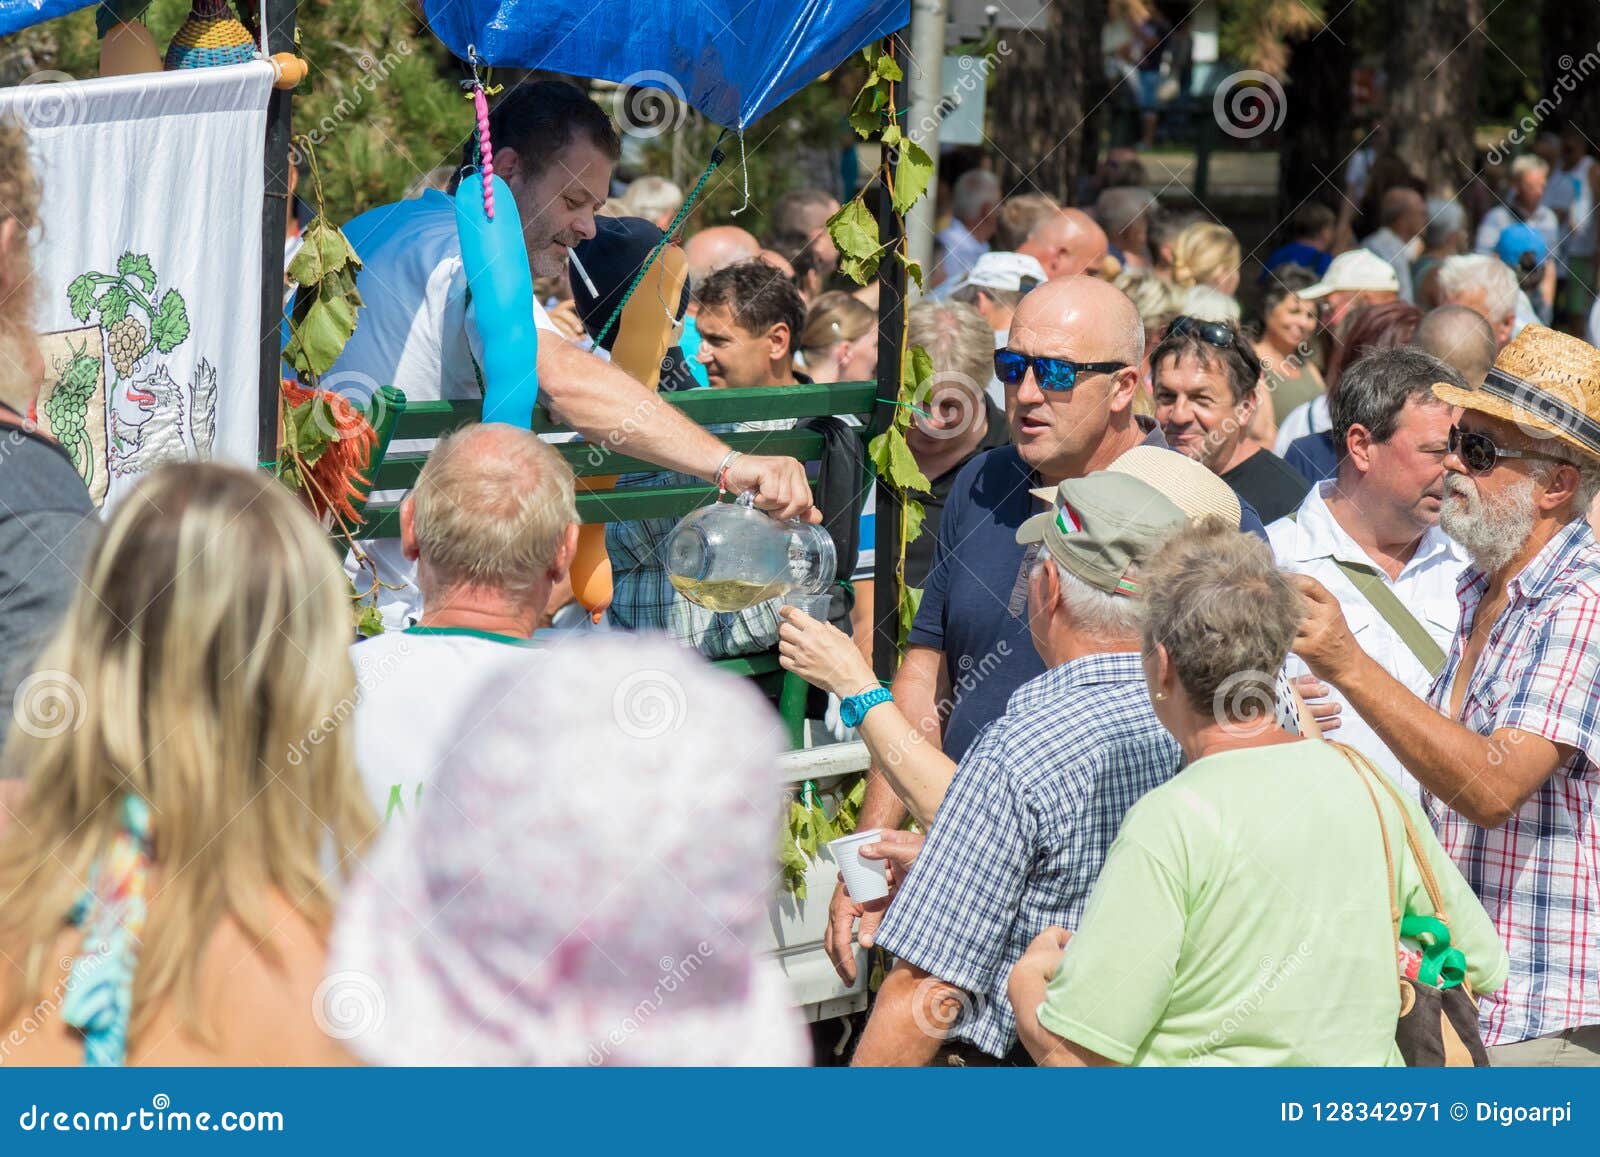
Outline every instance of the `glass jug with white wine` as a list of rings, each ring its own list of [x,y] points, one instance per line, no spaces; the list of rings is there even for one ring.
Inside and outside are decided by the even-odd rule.
[[[832,539],[821,526],[792,520],[780,522],[753,508],[754,492],[745,492],[733,503],[716,503],[687,514],[666,537],[662,554],[671,585],[692,602],[714,612],[739,611],[768,600],[794,594],[819,594],[829,589],[835,577],[836,557]]]

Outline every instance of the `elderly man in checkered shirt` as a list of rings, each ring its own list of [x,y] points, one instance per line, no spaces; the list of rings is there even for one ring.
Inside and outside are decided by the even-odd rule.
[[[1140,656],[1137,563],[1161,538],[1186,521],[1186,514],[1155,485],[1119,471],[1102,471],[1059,483],[1052,508],[1022,524],[1016,539],[1042,547],[1029,578],[1028,626],[1048,670],[1014,692],[1004,715],[983,732],[956,769],[922,849],[878,931],[876,942],[899,959],[884,983],[854,1061],[859,1065],[930,1064],[942,1055],[953,1063],[1029,1062],[1018,1046],[1013,1015],[1004,990],[1009,971],[1038,932],[1051,925],[1075,927],[1124,813],[1147,791],[1171,778],[1180,767],[1181,750],[1159,723],[1147,697]],[[1174,471],[1193,467],[1179,455],[1164,454]]]
[[[1585,517],[1600,487],[1600,352],[1575,338],[1530,325],[1501,354],[1479,390],[1435,384],[1435,395],[1460,410],[1450,436],[1441,524],[1474,561],[1457,584],[1462,616],[1447,663],[1424,702],[1370,658],[1356,642],[1331,595],[1309,578],[1297,576],[1309,611],[1293,649],[1323,678],[1333,684],[1424,787],[1440,839],[1495,921],[1512,960],[1509,981],[1499,992],[1481,997],[1481,1028],[1493,1064],[1600,1066],[1600,586],[1600,547]]]

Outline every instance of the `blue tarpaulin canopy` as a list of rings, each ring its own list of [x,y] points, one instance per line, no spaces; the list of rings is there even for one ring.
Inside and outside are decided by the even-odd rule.
[[[670,91],[725,128],[743,128],[868,43],[907,24],[910,0],[578,0],[566,4],[549,0],[426,0],[426,14],[433,31],[457,56],[467,60],[470,47],[485,64],[540,69]]]

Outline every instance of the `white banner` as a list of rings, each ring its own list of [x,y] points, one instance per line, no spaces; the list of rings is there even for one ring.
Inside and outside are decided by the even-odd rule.
[[[47,376],[37,415],[71,454],[98,505],[117,497],[143,472],[168,460],[211,456],[253,465],[256,461],[264,132],[273,73],[269,63],[238,65],[0,89],[0,116],[13,115],[27,127],[41,190],[42,233],[35,248]]]

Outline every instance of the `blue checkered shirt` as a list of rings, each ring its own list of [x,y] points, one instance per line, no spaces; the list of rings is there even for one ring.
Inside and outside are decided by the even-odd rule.
[[[1482,736],[1506,728],[1541,736],[1572,751],[1505,824],[1491,831],[1478,827],[1430,795],[1424,798],[1442,844],[1493,919],[1510,955],[1510,971],[1503,989],[1480,996],[1480,1025],[1485,1045],[1507,1044],[1600,1022],[1600,549],[1586,521],[1578,518],[1562,531],[1507,585],[1508,605],[1493,626],[1463,695],[1460,722]],[[1430,692],[1431,704],[1448,713],[1452,687],[1488,578],[1475,566],[1464,573],[1458,587],[1461,620],[1448,660]]]
[[[1171,778],[1180,769],[1181,751],[1152,713],[1137,652],[1089,656],[1058,666],[1024,684],[1010,697],[1006,713],[986,729],[962,759],[917,860],[887,912],[876,941],[894,955],[971,994],[949,1033],[999,1058],[1016,1042],[1015,1020],[1005,992],[1009,972],[1033,938],[1051,924],[1076,929],[1107,852],[1128,809],[1148,791]]]

